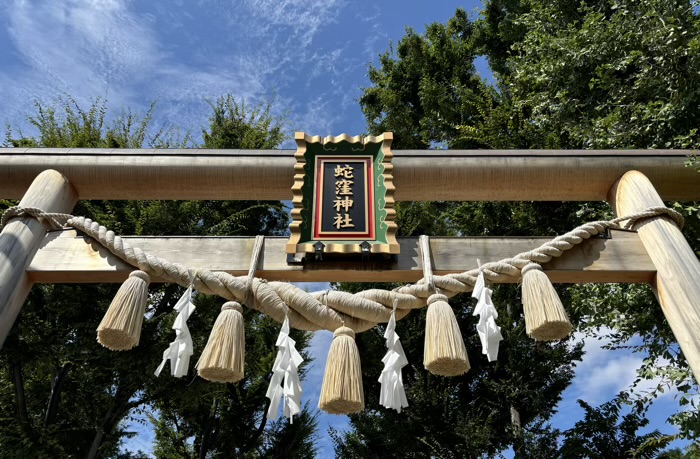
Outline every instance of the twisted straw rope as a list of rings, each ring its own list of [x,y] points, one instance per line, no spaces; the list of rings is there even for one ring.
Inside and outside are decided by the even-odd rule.
[[[535,249],[461,273],[432,276],[432,286],[424,278],[414,284],[401,287],[392,291],[377,289],[366,290],[354,294],[338,291],[325,291],[308,293],[290,284],[282,282],[267,282],[260,278],[245,276],[236,277],[224,272],[214,272],[204,269],[193,269],[146,253],[98,223],[86,218],[63,214],[47,213],[35,208],[12,207],[3,214],[0,225],[4,226],[10,219],[28,215],[46,223],[53,229],[63,229],[62,222],[89,235],[116,256],[152,276],[187,287],[191,284],[190,272],[194,273],[194,287],[200,292],[217,295],[231,301],[237,301],[268,315],[279,322],[283,322],[287,306],[291,327],[311,331],[322,329],[333,331],[344,324],[356,332],[366,331],[380,322],[387,322],[395,304],[397,321],[414,309],[425,307],[427,298],[438,289],[448,297],[471,291],[481,270],[491,283],[520,278],[524,268],[535,268],[588,239],[611,229],[633,229],[640,221],[661,216],[670,217],[679,227],[683,227],[683,218],[677,211],[664,207],[652,207],[638,213],[609,220],[586,223],[563,235],[558,236]],[[619,226],[622,221],[628,221],[624,227]]]

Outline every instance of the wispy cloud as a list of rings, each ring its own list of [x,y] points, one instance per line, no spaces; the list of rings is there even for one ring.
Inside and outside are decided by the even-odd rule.
[[[268,34],[275,28],[288,28],[295,40],[299,40],[299,44],[303,46],[310,45],[315,35],[322,27],[326,27],[337,22],[336,16],[345,2],[336,0],[246,0],[244,2],[251,16],[264,20],[263,25],[259,30],[261,34]]]
[[[602,329],[597,332],[597,337],[587,336],[577,332],[573,338],[583,341],[585,353],[581,363],[576,367],[576,378],[571,388],[574,396],[594,405],[606,402],[619,392],[628,390],[638,377],[637,370],[642,366],[645,356],[641,353],[634,353],[628,349],[610,350],[605,348],[612,342],[607,336],[613,331],[609,329]],[[637,393],[643,393],[658,385],[661,380],[655,379],[653,380],[643,380],[637,387]]]
[[[597,406],[610,400],[620,392],[628,390],[638,377],[637,371],[641,367],[646,356],[641,353],[634,353],[628,349],[609,350],[604,348],[611,342],[606,337],[611,330],[602,328],[597,335],[602,339],[577,333],[573,338],[583,341],[585,354],[581,363],[577,366],[575,376],[571,386],[564,391],[562,399],[557,408],[558,412],[552,419],[553,425],[562,430],[570,428],[585,414],[576,401],[580,399],[592,405]],[[668,417],[679,410],[677,401],[678,393],[674,388],[664,392],[654,401],[646,415],[650,423],[644,431],[656,429],[669,433],[678,430],[666,423]],[[659,378],[648,380],[642,380],[635,387],[635,393],[643,396],[663,382]],[[693,399],[700,401],[697,395]],[[631,342],[636,342],[634,337]]]
[[[150,69],[158,64],[160,57],[154,36],[147,21],[131,14],[128,9],[128,2],[119,0],[71,0],[64,2],[32,2],[24,0],[15,0],[7,4],[3,11],[8,23],[8,34],[15,52],[22,65],[22,69],[0,70],[0,79],[4,83],[0,89],[0,95],[11,112],[2,114],[14,118],[13,109],[26,114],[27,103],[33,99],[45,100],[50,99],[61,93],[72,94],[80,103],[99,95],[108,95],[119,102],[127,102],[133,99],[132,85],[146,78]]]
[[[298,79],[314,72],[320,62],[326,68],[337,68],[344,52],[342,48],[310,50],[314,38],[323,29],[334,24],[335,14],[343,5],[341,1],[301,0],[273,1],[269,0],[223,1],[204,2],[211,29],[198,31],[186,26],[201,19],[193,16],[194,12],[184,8],[172,8],[161,2],[153,2],[151,11],[138,10],[147,6],[124,0],[74,0],[44,3],[26,0],[13,0],[1,12],[7,19],[9,35],[14,54],[19,57],[21,70],[0,68],[0,97],[4,102],[3,121],[22,119],[27,113],[27,102],[32,100],[51,101],[61,93],[71,94],[81,105],[98,96],[106,96],[114,108],[132,107],[143,110],[154,98],[159,100],[159,120],[197,130],[192,121],[203,122],[210,111],[204,99],[231,93],[252,102],[275,97],[277,114],[293,112],[298,99],[288,94]],[[301,111],[292,121],[303,120],[303,130],[327,129],[331,116],[304,117]],[[313,110],[325,110],[330,115],[333,110],[325,104]],[[210,37],[213,33],[221,38],[215,45]],[[331,93],[320,93],[330,99]]]

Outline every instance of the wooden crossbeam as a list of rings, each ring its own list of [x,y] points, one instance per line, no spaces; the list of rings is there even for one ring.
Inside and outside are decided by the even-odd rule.
[[[621,175],[630,170],[642,171],[652,182],[665,200],[700,200],[700,181],[692,168],[684,167],[690,150],[394,150],[394,170],[395,200],[400,201],[482,201],[583,201],[604,200],[610,188]],[[165,199],[292,200],[294,150],[183,150],[37,149],[0,148],[0,198],[21,198],[33,179],[45,169],[52,168],[65,175],[82,199]]]
[[[612,230],[609,238],[593,238],[566,252],[563,256],[543,265],[553,283],[607,282],[644,283],[652,281],[656,271],[636,232]],[[387,264],[352,262],[321,262],[288,266],[284,249],[287,237],[267,237],[256,276],[271,280],[306,282],[414,282],[423,277],[417,238],[399,238],[401,253],[395,262]],[[30,279],[35,283],[122,282],[133,268],[114,256],[90,238],[78,235],[75,230],[49,232],[27,269]],[[247,275],[254,239],[247,237],[125,237],[134,246],[139,247],[148,253],[190,266],[228,272],[237,276]],[[539,246],[551,238],[447,237],[434,237],[430,239],[434,273],[439,274],[462,272],[476,267],[477,257],[483,263],[500,260]]]

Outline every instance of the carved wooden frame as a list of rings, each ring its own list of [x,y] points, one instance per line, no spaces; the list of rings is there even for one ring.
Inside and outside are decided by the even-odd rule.
[[[314,241],[302,241],[302,233],[303,213],[309,211],[309,203],[304,201],[304,188],[310,185],[306,158],[307,144],[316,143],[324,146],[344,142],[363,146],[369,143],[381,144],[382,160],[378,165],[377,170],[373,179],[375,187],[381,183],[386,189],[384,199],[380,200],[376,210],[378,217],[378,225],[386,227],[386,243],[372,243],[369,249],[371,253],[382,254],[398,254],[401,249],[396,239],[397,226],[394,220],[396,215],[394,198],[393,169],[391,144],[393,140],[393,133],[386,132],[378,136],[357,136],[351,137],[345,134],[338,136],[328,136],[324,138],[317,136],[309,136],[302,132],[295,132],[295,139],[297,146],[295,156],[293,193],[290,230],[291,234],[286,247],[286,254],[299,254],[315,252]],[[324,245],[324,253],[363,253],[359,244],[337,243],[331,242]]]

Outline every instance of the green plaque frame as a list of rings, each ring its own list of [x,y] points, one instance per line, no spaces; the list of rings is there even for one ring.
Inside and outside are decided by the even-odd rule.
[[[400,247],[396,239],[395,209],[391,144],[393,140],[393,133],[386,132],[379,136],[349,136],[345,134],[325,137],[309,136],[302,132],[295,132],[297,147],[295,155],[292,220],[290,227],[290,238],[286,246],[286,254],[301,254],[314,253],[319,242],[323,244],[323,253],[338,254],[355,254],[366,253],[394,255],[400,253]],[[342,227],[339,222],[336,230],[328,230],[328,220],[323,220],[324,213],[334,212],[338,219],[342,217],[348,222],[347,208],[333,208],[333,203],[346,196],[336,196],[329,198],[327,180],[335,180],[337,194],[338,184],[344,177],[337,172],[349,166],[352,171],[347,173],[353,181],[357,194],[350,194],[355,200],[353,204],[364,217],[358,220],[362,229]],[[335,174],[328,174],[329,166],[338,168]]]

